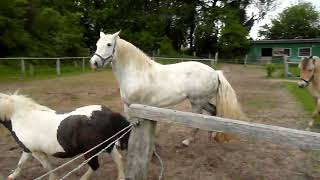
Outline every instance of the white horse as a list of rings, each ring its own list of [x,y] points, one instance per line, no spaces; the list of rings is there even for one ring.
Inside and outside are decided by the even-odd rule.
[[[110,62],[112,62],[112,68],[120,87],[121,97],[124,103],[124,111],[126,112],[129,105],[135,103],[144,104],[159,107],[165,107],[177,104],[186,99],[190,101],[192,108],[192,112],[197,113],[201,113],[205,111],[213,115],[230,118],[239,118],[242,114],[235,92],[221,71],[216,71],[208,66],[198,62],[183,62],[175,64],[165,65],[160,64],[152,60],[145,54],[135,46],[119,37],[119,32],[112,34],[105,34],[100,31],[100,38],[97,42],[97,47],[96,51],[90,60],[91,65],[93,69],[104,67]],[[188,145],[193,140],[198,129],[194,129],[191,137],[189,137],[183,141],[183,145]],[[226,137],[222,139],[229,140],[227,136],[220,136],[224,134],[219,133],[217,137]],[[211,104],[211,99],[215,99],[216,105]]]
[[[47,156],[50,155],[60,158],[65,158],[72,157],[85,152],[112,136],[130,124],[126,119],[118,113],[114,113],[109,109],[103,106],[97,105],[92,105],[79,108],[69,113],[63,114],[57,114],[54,110],[36,103],[31,99],[21,95],[9,95],[0,93],[0,124],[3,124],[11,133],[15,140],[23,150],[23,153],[16,168],[13,173],[8,176],[8,180],[16,179],[20,175],[22,167],[32,156],[38,160],[46,170],[51,171],[53,168]],[[113,144],[105,150],[110,153],[117,166],[119,179],[124,179],[124,172],[120,154]],[[98,157],[96,156],[88,162],[89,168],[87,172],[82,176],[81,180],[89,179],[92,173],[99,168]],[[113,141],[123,134],[119,133],[120,134],[98,147],[92,151],[84,155],[85,159],[90,158],[98,152],[109,145],[109,143]],[[129,134],[125,134],[120,143],[122,149],[127,148]],[[50,180],[57,179],[55,173],[49,175]]]

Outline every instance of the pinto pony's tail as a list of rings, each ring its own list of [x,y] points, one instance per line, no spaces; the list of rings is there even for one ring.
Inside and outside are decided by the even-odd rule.
[[[217,109],[217,116],[226,118],[235,119],[243,118],[243,114],[239,103],[238,102],[236,94],[230,84],[224,76],[222,71],[217,71],[218,76],[219,80],[219,84],[216,103]]]

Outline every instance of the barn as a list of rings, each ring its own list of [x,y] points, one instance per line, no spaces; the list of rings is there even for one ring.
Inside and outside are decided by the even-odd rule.
[[[309,56],[313,55],[316,56],[320,56],[320,38],[314,38],[312,39],[289,39],[267,40],[259,40],[251,41],[249,50],[248,54],[248,58],[252,61],[253,60],[259,63],[268,62],[272,61],[273,62],[280,62],[282,59],[282,55],[285,54],[289,56],[289,61],[300,61],[301,57]]]

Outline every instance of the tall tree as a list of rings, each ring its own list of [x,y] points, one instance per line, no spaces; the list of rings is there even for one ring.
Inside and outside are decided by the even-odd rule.
[[[304,2],[290,7],[286,9],[281,13],[277,17],[271,21],[271,25],[264,25],[260,31],[259,30],[259,35],[264,37],[268,39],[283,39],[306,38],[313,38],[320,37],[320,14],[311,3]]]

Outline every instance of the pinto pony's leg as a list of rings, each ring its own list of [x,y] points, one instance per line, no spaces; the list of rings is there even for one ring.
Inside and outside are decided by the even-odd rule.
[[[80,179],[81,180],[85,180],[89,179],[92,174],[94,171],[90,166],[87,171]]]
[[[48,156],[44,153],[40,152],[33,152],[32,154],[42,165],[46,170],[51,171],[53,168],[50,161],[49,160]],[[55,174],[53,173],[52,172],[49,176],[49,180],[56,180],[57,178]]]
[[[21,170],[21,169],[26,162],[30,159],[31,155],[31,153],[23,152],[21,157],[18,163],[17,167],[12,174],[9,175],[7,179],[10,180],[16,179],[20,174]]]
[[[124,170],[122,161],[122,157],[120,153],[118,151],[115,145],[111,152],[111,156],[113,160],[116,164],[118,171],[118,179],[120,180],[124,180],[125,178]]]
[[[98,157],[96,156],[92,158],[88,163],[89,167],[90,166],[86,173],[82,176],[80,180],[85,180],[89,179],[93,172],[97,170],[99,167]],[[84,156],[86,160],[90,158],[95,155],[95,152],[90,152],[92,153],[85,154]]]

